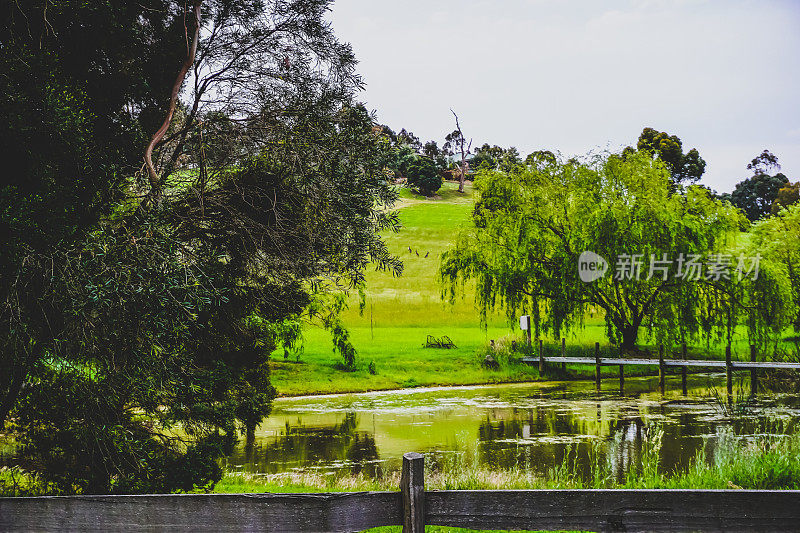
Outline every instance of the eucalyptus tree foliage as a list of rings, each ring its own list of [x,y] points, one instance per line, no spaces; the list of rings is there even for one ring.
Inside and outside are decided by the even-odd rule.
[[[790,185],[789,179],[783,174],[779,172],[773,176],[763,173],[754,175],[736,184],[734,191],[730,195],[731,203],[742,210],[749,220],[756,221],[770,215],[773,206],[778,198],[781,191]]]
[[[306,106],[293,121],[264,121],[258,153],[240,161],[237,168],[216,172],[208,184],[197,183],[180,192],[168,195],[166,200],[180,237],[190,242],[197,238],[208,244],[216,257],[223,257],[230,268],[237,268],[246,277],[256,277],[259,285],[266,283],[288,284],[301,282],[308,301],[314,300],[316,305],[308,307],[302,315],[319,320],[332,333],[335,347],[345,360],[345,367],[354,368],[353,349],[334,315],[343,309],[338,297],[327,297],[326,293],[359,288],[363,285],[366,265],[398,274],[403,270],[400,261],[389,253],[378,232],[399,228],[398,216],[389,208],[396,201],[396,191],[388,183],[384,170],[392,155],[385,138],[374,131],[372,118],[362,106],[354,104],[342,107],[338,100],[313,100],[295,103],[295,109]]]
[[[646,126],[638,138],[637,149],[646,151],[656,156],[664,162],[670,173],[674,189],[683,184],[692,184],[697,182],[705,171],[706,163],[700,155],[697,149],[693,148],[684,153],[682,142],[678,137]]]
[[[307,122],[308,102],[318,100],[348,104],[355,90],[363,85],[355,70],[356,60],[349,45],[338,41],[325,17],[332,0],[198,0],[201,10],[196,32],[197,46],[189,70],[174,81],[183,87],[179,99],[182,112],[175,115],[166,133],[155,145],[153,161],[157,178],[146,185],[151,195],[185,181],[185,176],[173,173],[183,167],[200,168],[213,174],[237,163],[262,146],[275,122]],[[198,150],[203,143],[207,150]]]
[[[313,313],[330,329],[346,367],[353,367],[355,351],[337,316],[343,299],[327,296],[334,287],[360,285],[367,262],[398,271],[401,264],[387,252],[375,229],[395,229],[397,220],[382,207],[395,197],[379,172],[382,150],[368,114],[359,106],[331,115],[327,123],[315,116],[316,140],[327,148],[325,161],[301,174],[280,151],[265,151],[218,179],[203,195],[193,189],[165,196],[158,207],[107,222],[71,248],[32,258],[20,275],[25,284],[38,287],[39,301],[20,300],[16,326],[26,331],[15,340],[34,342],[39,357],[32,360],[13,404],[10,428],[21,445],[20,464],[45,483],[41,488],[49,493],[166,492],[212,485],[222,475],[216,460],[231,449],[242,429],[252,430],[269,411],[275,392],[269,381],[268,356],[286,333],[285,322]],[[283,145],[293,142],[287,133]]]
[[[800,202],[800,182],[796,182],[794,183],[789,183],[780,189],[770,209],[771,214],[777,214],[781,209],[786,208],[796,203]]]
[[[678,258],[718,253],[734,243],[741,220],[737,210],[710,197],[706,191],[690,186],[684,194],[671,194],[671,176],[664,163],[643,152],[628,152],[623,156],[607,154],[584,163],[573,159],[565,162],[546,157],[514,172],[483,171],[474,184],[479,195],[473,214],[474,226],[460,235],[454,247],[443,255],[440,270],[444,297],[453,300],[468,281],[476,283],[476,303],[485,317],[487,312],[500,307],[512,321],[517,313],[531,314],[537,336],[542,332],[557,335],[583,325],[585,317],[598,313],[605,317],[608,338],[628,351],[636,345],[641,327],[648,327],[652,335],[664,341],[686,340],[721,326],[714,300],[721,289],[705,278],[690,280],[676,274]],[[579,257],[588,250],[608,261],[608,271],[602,278],[586,283],[579,275]],[[634,254],[641,258],[641,270],[636,274]],[[655,263],[656,269],[650,274],[651,258],[671,263]]]
[[[9,428],[20,446],[17,462],[41,483],[28,488],[53,494],[90,493],[168,492],[212,485],[222,475],[216,460],[236,443],[239,422],[257,422],[268,413],[275,391],[270,385],[266,359],[276,340],[273,320],[303,308],[300,287],[266,286],[261,290],[273,293],[272,300],[253,298],[254,288],[231,282],[232,271],[215,257],[204,243],[190,246],[177,237],[171,223],[160,216],[124,220],[112,231],[98,230],[75,246],[40,259],[55,268],[48,272],[33,264],[23,272],[26,282],[45,286],[43,303],[20,311],[41,316],[51,338],[37,338],[45,355],[35,362],[16,401]],[[32,317],[24,325],[35,325]],[[54,279],[39,279],[50,274]]]
[[[337,41],[323,16],[330,2],[222,0],[119,2],[48,2],[4,5],[15,14],[6,30],[25,47],[25,55],[0,46],[14,101],[31,108],[51,103],[58,114],[48,128],[68,135],[58,149],[23,155],[37,164],[19,167],[41,195],[25,195],[22,186],[0,189],[0,236],[11,239],[15,255],[2,258],[0,321],[0,421],[21,445],[18,460],[50,493],[165,492],[211,486],[222,475],[217,462],[245,429],[252,430],[269,410],[273,396],[266,359],[277,344],[292,345],[300,317],[315,313],[334,333],[335,346],[350,363],[355,353],[336,315],[341,299],[330,291],[361,286],[368,263],[398,273],[402,264],[388,253],[377,232],[398,227],[389,208],[397,196],[385,179],[387,142],[366,110],[352,99],[359,81],[350,47]],[[64,38],[87,40],[116,33],[125,50],[77,54]],[[23,67],[32,58],[51,70],[43,76],[55,89],[38,90]],[[131,179],[148,145],[152,147],[152,171]],[[28,226],[47,238],[25,240]],[[81,81],[87,71],[96,75],[94,88]],[[14,202],[24,197],[36,220]],[[123,91],[119,98],[101,98],[104,92]],[[99,137],[112,126],[119,135]],[[47,20],[57,12],[60,18],[49,28]],[[119,80],[140,80],[129,88]],[[16,129],[2,136],[14,140]],[[115,150],[91,150],[102,145]]]

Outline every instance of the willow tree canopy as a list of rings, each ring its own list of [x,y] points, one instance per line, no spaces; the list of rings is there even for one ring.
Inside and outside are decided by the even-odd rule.
[[[537,336],[542,331],[560,335],[563,330],[581,326],[586,315],[597,311],[605,317],[608,338],[628,350],[636,345],[642,326],[661,342],[687,341],[703,333],[730,331],[737,316],[734,308],[750,313],[754,304],[746,287],[751,287],[755,260],[739,251],[740,228],[746,225],[740,212],[729,204],[713,198],[699,186],[672,193],[669,172],[662,162],[643,152],[628,152],[623,155],[605,154],[585,162],[546,160],[512,172],[484,171],[474,183],[479,195],[473,214],[473,226],[460,235],[455,246],[443,255],[440,270],[444,298],[454,299],[468,280],[476,283],[476,302],[485,317],[487,312],[500,307],[512,319],[520,311],[532,315]],[[582,253],[590,252],[606,260],[606,274],[593,281],[582,281],[579,271]]]

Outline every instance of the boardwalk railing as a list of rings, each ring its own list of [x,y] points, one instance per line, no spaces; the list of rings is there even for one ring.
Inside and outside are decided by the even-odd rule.
[[[601,381],[601,366],[619,366],[619,375],[620,391],[624,386],[624,366],[659,366],[659,384],[661,392],[664,393],[666,369],[670,367],[676,367],[681,369],[683,394],[687,395],[687,384],[686,377],[688,367],[722,368],[726,370],[727,393],[731,396],[733,388],[733,370],[750,370],[751,392],[757,391],[757,369],[769,369],[800,370],[800,362],[756,361],[756,347],[750,346],[750,361],[740,361],[732,360],[730,344],[726,348],[726,360],[700,359],[686,359],[686,346],[683,346],[683,359],[665,359],[663,347],[659,346],[659,359],[635,357],[631,358],[619,357],[600,357],[600,343],[595,343],[594,357],[580,357],[564,356],[564,340],[562,339],[561,356],[543,357],[542,342],[539,342],[539,355],[521,358],[523,362],[530,365],[538,365],[540,373],[546,373],[546,363],[560,364],[563,370],[566,364],[573,364],[596,365],[595,378],[596,389],[600,391]]]
[[[403,532],[422,533],[426,524],[481,529],[575,530],[596,531],[800,531],[800,491],[704,490],[553,490],[424,491],[423,458],[420,454],[404,454],[401,492],[322,493],[318,494],[245,494],[98,496],[0,498],[0,531],[130,531],[143,532],[166,531],[192,531],[225,532],[232,531],[301,532],[318,531],[349,532],[380,526],[403,525]]]

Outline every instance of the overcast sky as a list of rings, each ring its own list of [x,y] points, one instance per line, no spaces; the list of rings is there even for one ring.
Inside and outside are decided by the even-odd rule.
[[[702,182],[723,193],[747,176],[746,164],[766,147],[778,156],[783,172],[794,182],[800,178],[800,1],[677,0],[577,1],[513,0],[408,0],[388,2],[371,0],[336,0],[330,17],[339,38],[352,44],[367,86],[360,98],[396,131],[405,126],[424,140],[434,139],[441,145],[446,134],[454,129],[450,107],[458,113],[465,135],[477,142],[517,147],[523,156],[536,149],[548,149],[570,155],[633,144],[646,125],[680,136],[685,150],[696,147],[708,164]]]

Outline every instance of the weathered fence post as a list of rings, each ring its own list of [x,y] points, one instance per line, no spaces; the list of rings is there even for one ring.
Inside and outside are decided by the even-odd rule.
[[[543,340],[539,339],[538,343],[539,359],[539,375],[542,376],[545,372],[545,360],[543,350]]]
[[[561,358],[565,357],[565,343],[566,339],[562,337],[561,342]],[[566,365],[563,361],[561,364],[561,368],[562,372],[566,370]]]
[[[659,389],[662,396],[665,392],[665,370],[664,353],[664,349],[663,345],[659,345]]]
[[[751,382],[750,393],[752,395],[756,395],[758,390],[757,373],[757,368],[751,368],[750,373]],[[754,345],[750,345],[750,358],[751,362],[756,362],[756,348]]]
[[[731,350],[731,346],[729,343],[726,347],[726,380],[728,400],[732,400],[732,384],[733,386],[732,377],[732,371]]]
[[[424,459],[424,455],[414,452],[410,452],[403,455],[403,459],[400,489],[402,494],[403,510],[403,533],[424,533],[425,517]]]
[[[596,361],[595,378],[596,390],[599,392],[601,389],[601,370],[600,349],[599,351],[600,346],[599,342],[595,342],[595,363]]]
[[[688,394],[687,385],[687,366],[681,366],[682,390],[682,395],[685,396]],[[685,342],[682,345],[682,358],[684,361],[687,360],[687,346]]]
[[[530,318],[528,315],[527,321],[526,338],[526,342],[529,348],[531,347],[532,343],[532,336],[530,324]]]

